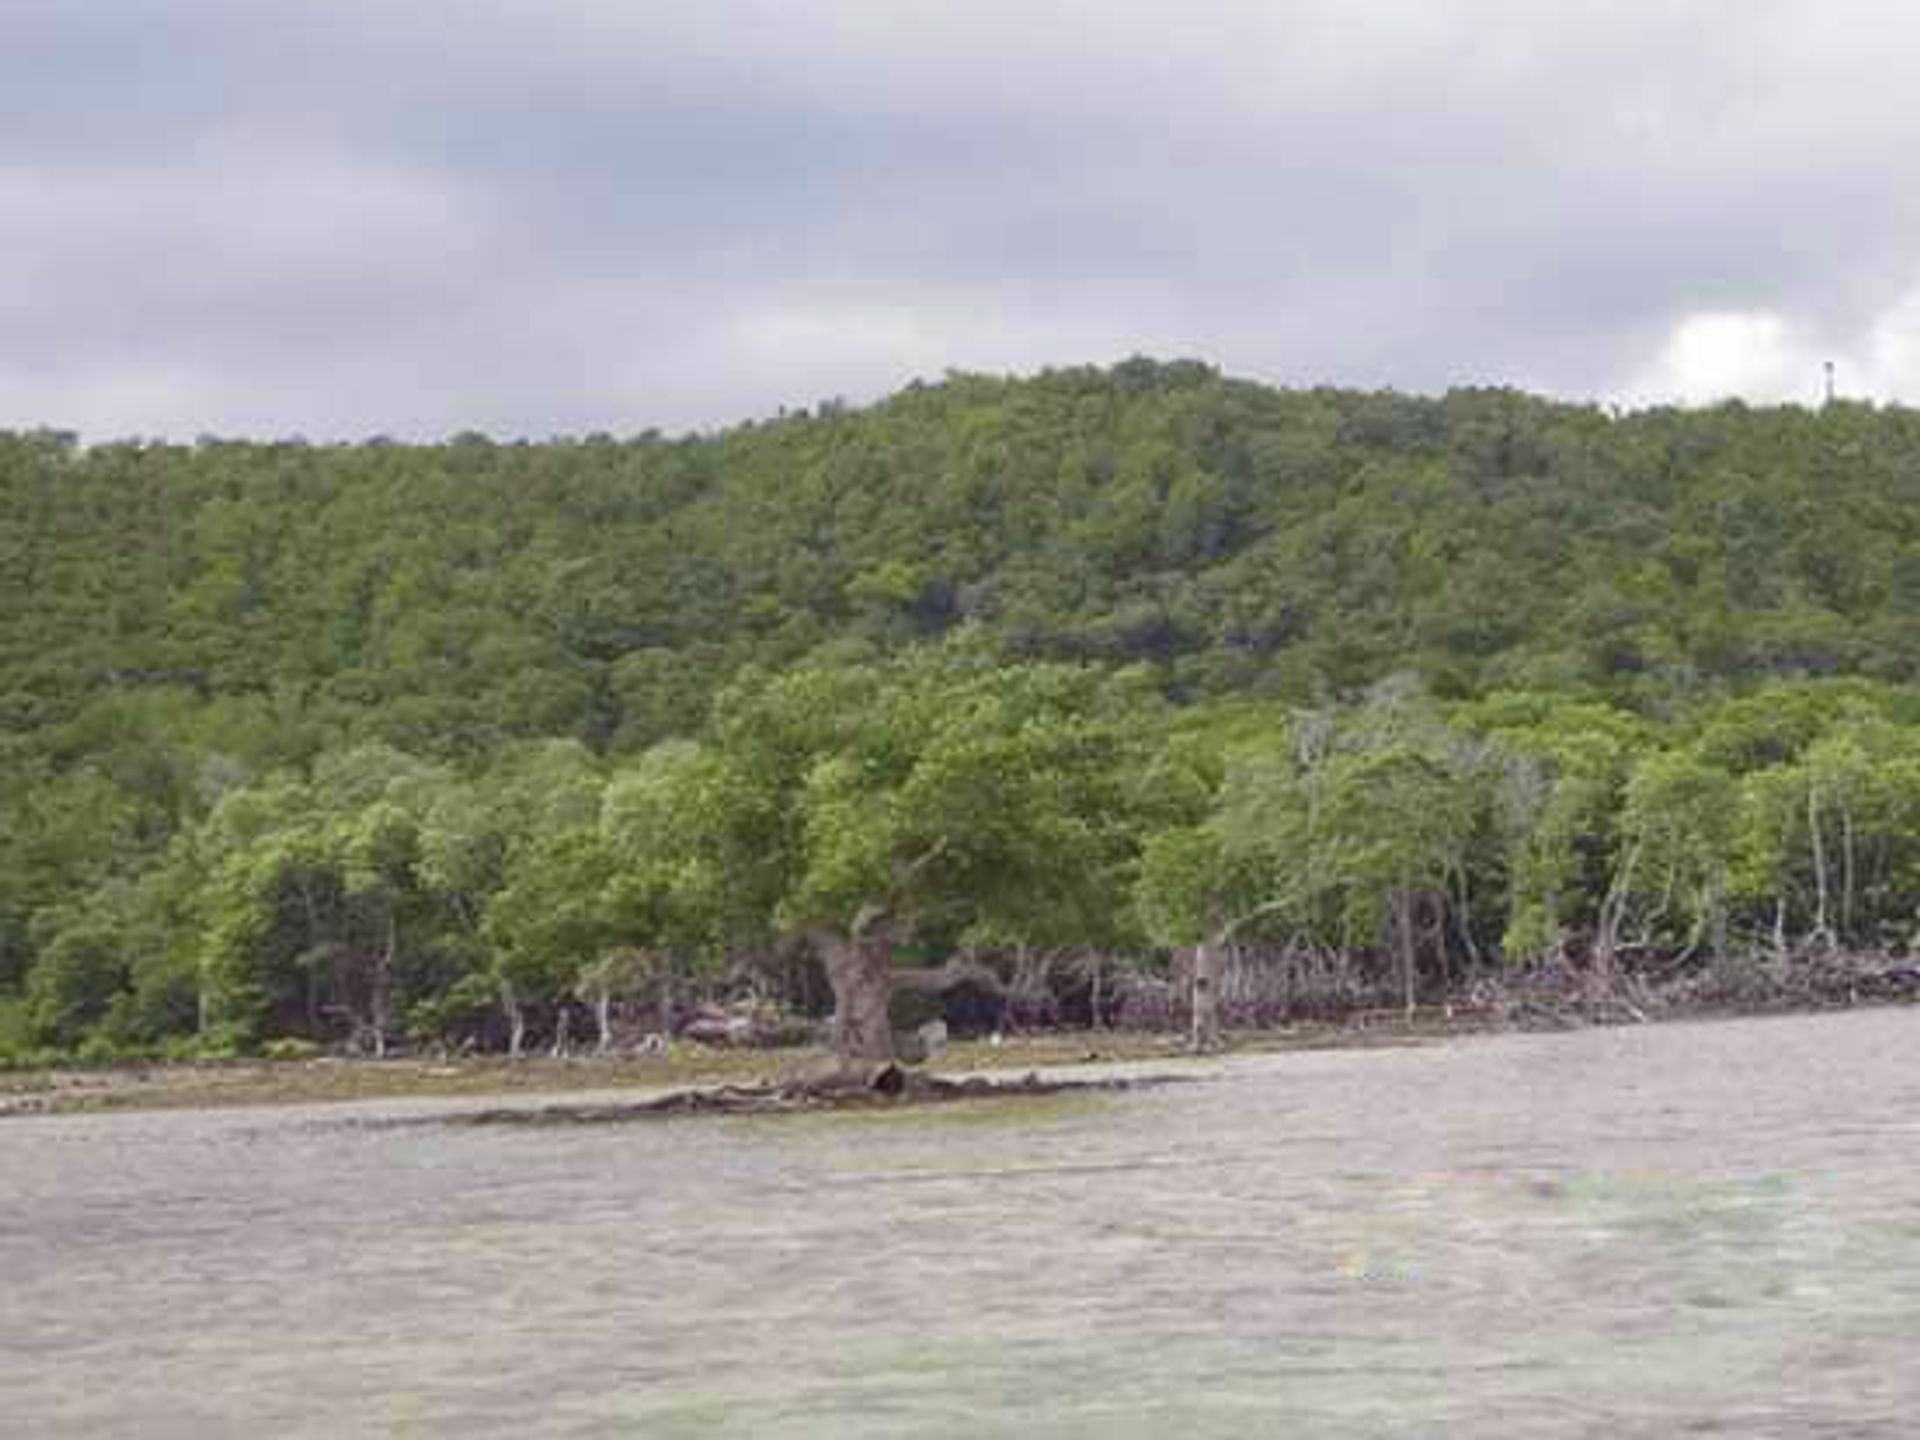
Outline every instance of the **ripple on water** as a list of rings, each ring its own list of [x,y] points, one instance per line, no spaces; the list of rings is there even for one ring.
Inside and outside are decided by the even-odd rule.
[[[739,1435],[1151,1435],[1455,1433],[1493,1435],[1899,1434],[1920,1400],[1911,1344],[1920,1327],[1920,1012],[1906,1011],[1235,1060],[1209,1085],[968,1110],[545,1131],[353,1127],[311,1114],[163,1114],[24,1121],[0,1129],[0,1410],[11,1432],[217,1436],[369,1433]]]

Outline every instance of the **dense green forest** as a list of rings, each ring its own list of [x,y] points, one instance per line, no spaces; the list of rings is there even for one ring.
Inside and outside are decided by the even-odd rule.
[[[1132,361],[1013,380],[956,375],[857,410],[836,403],[707,436],[450,442],[81,444],[59,433],[0,434],[0,1055],[226,1052],[284,1043],[514,1046],[638,1025],[675,996],[750,994],[817,1016],[837,997],[842,1048],[883,1051],[889,966],[965,957],[1031,1016],[1169,1019],[1184,1005],[1175,974],[1212,965],[1231,1019],[1437,993],[1536,966],[1661,967],[1848,948],[1904,951],[1920,908],[1920,411],[1863,406],[1614,413],[1490,389],[1441,396],[1270,389],[1188,362]]]

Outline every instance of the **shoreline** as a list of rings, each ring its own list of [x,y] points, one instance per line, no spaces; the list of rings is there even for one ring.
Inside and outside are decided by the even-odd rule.
[[[819,1047],[783,1049],[714,1049],[683,1040],[667,1056],[622,1054],[508,1059],[503,1057],[267,1060],[136,1062],[106,1066],[0,1071],[0,1118],[318,1105],[405,1100],[559,1100],[623,1094],[632,1100],[708,1090],[790,1086],[817,1072],[828,1057]],[[1078,1067],[1152,1064],[1183,1068],[1237,1055],[1435,1045],[1476,1036],[1549,1033],[1639,1025],[1812,1015],[1910,1006],[1912,999],[1864,999],[1856,1004],[1795,1004],[1664,1006],[1650,1013],[1604,1005],[1589,1013],[1563,1011],[1513,1016],[1454,1007],[1365,1012],[1339,1020],[1229,1031],[1221,1050],[1194,1053],[1179,1033],[1111,1030],[1051,1031],[1005,1038],[999,1045],[977,1040],[955,1042],[925,1073],[946,1079],[998,1075],[1013,1079],[1036,1070],[1069,1075]]]

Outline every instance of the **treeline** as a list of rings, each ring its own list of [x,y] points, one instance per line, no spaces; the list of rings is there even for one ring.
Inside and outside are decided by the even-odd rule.
[[[1603,703],[1513,692],[1443,705],[1401,681],[1352,706],[1296,713],[1257,703],[1171,709],[1138,672],[999,662],[961,643],[878,664],[746,674],[724,690],[703,736],[608,759],[569,739],[518,743],[471,770],[370,743],[322,756],[309,770],[231,782],[136,875],[106,874],[94,888],[36,914],[36,956],[7,1015],[13,1051],[235,1053],[289,1038],[380,1053],[394,1044],[512,1049],[655,1027],[661,1006],[699,994],[753,993],[835,1021],[839,1048],[859,1056],[891,1053],[894,966],[963,959],[1006,984],[1065,982],[1114,1008],[1139,989],[1170,997],[1162,1018],[1186,1019],[1170,975],[1211,950],[1237,949],[1243,969],[1268,967],[1298,1005],[1399,1003],[1458,993],[1478,979],[1542,962],[1609,972],[1756,955],[1910,947],[1920,920],[1920,717],[1913,693],[1867,682],[1786,683],[1659,723]],[[1298,981],[1303,968],[1338,981],[1333,995]]]
[[[856,412],[834,406],[708,437],[401,444],[79,445],[57,434],[0,436],[0,1037],[6,1048],[250,1047],[280,1037],[499,1044],[650,1003],[675,983],[752,986],[820,1011],[830,982],[858,983],[860,954],[975,955],[1011,975],[1040,954],[1083,974],[1148,976],[1211,936],[1248,955],[1329,956],[1392,993],[1554,955],[1630,963],[1798,944],[1904,947],[1915,922],[1910,724],[1920,660],[1920,421],[1898,407],[1609,413],[1490,390],[1423,397],[1269,390],[1187,363],[1135,362],[1015,381],[958,376]]]

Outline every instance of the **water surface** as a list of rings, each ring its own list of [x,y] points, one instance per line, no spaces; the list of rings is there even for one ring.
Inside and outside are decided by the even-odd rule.
[[[28,1436],[1031,1436],[1462,1435],[1483,1436],[1914,1435],[1920,1420],[1920,1010],[1468,1040],[1440,1047],[1248,1057],[1217,1065],[1201,1083],[1131,1093],[903,1111],[545,1129],[367,1125],[393,1105],[25,1119],[0,1123],[0,1434]]]

